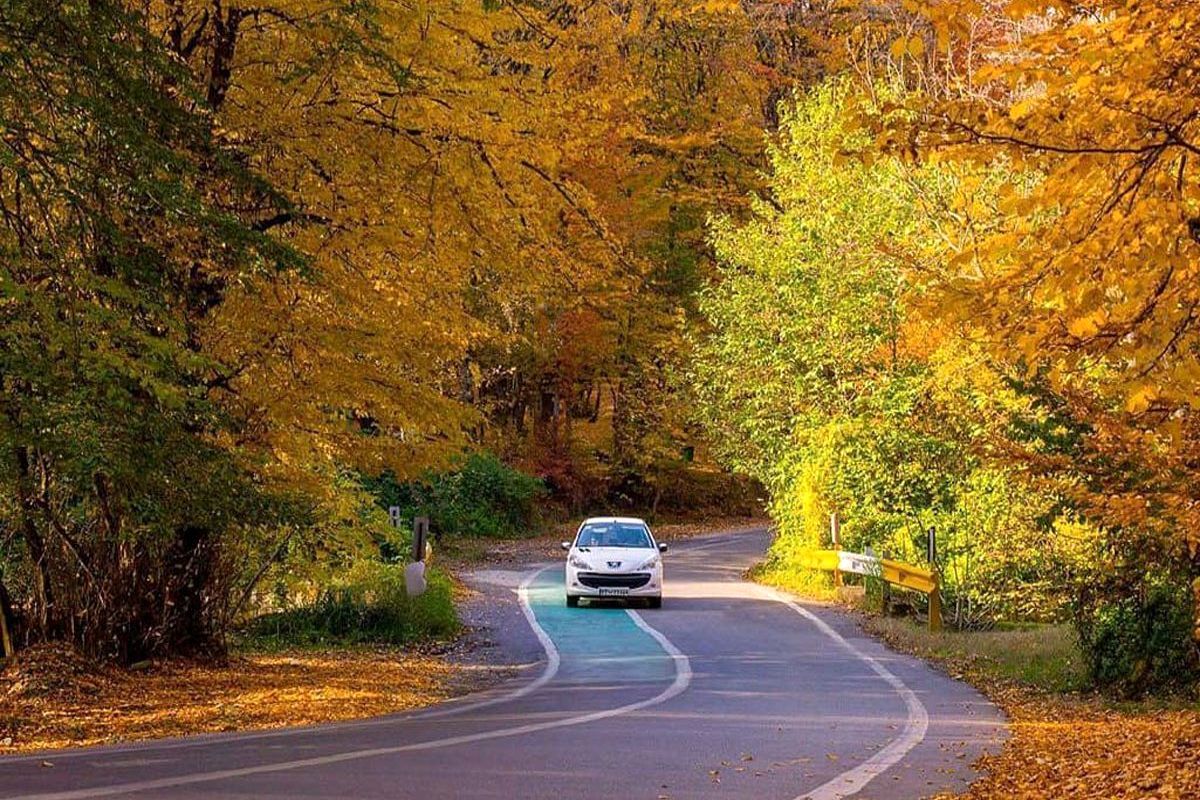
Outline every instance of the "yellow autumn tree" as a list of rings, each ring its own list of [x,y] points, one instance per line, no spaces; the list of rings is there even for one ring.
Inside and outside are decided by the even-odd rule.
[[[897,47],[897,52],[920,57],[904,68],[940,76],[936,90],[883,126],[880,143],[888,149],[971,163],[1009,163],[1012,174],[997,188],[996,225],[965,240],[935,280],[938,315],[954,320],[1039,393],[1060,423],[1058,445],[1022,452],[1109,535],[1080,603],[1103,619],[1117,619],[1128,609],[1138,624],[1164,629],[1166,617],[1147,623],[1161,597],[1176,608],[1191,584],[1200,638],[1200,539],[1194,463],[1200,448],[1198,361],[1200,288],[1195,279],[1200,256],[1200,126],[1195,78],[1200,52],[1195,4],[1184,2],[1022,2],[914,4],[928,24]],[[964,220],[979,218],[965,207]]]

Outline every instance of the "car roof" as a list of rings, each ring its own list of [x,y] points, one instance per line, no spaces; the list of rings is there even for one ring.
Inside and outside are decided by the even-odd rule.
[[[580,524],[585,525],[593,523],[615,523],[640,524],[649,527],[643,519],[631,517],[605,516],[598,517],[589,517]]]

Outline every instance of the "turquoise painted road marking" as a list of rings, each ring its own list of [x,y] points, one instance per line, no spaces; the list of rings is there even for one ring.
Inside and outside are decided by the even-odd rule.
[[[622,606],[586,606],[568,608],[565,604],[564,571],[560,569],[546,569],[528,588],[529,603],[538,623],[552,640],[561,657],[560,676],[569,680],[584,680],[627,683],[634,682],[670,682],[676,677],[675,662],[656,640],[636,624]]]

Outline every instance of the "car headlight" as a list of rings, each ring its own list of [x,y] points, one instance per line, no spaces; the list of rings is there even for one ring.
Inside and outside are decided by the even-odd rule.
[[[576,555],[571,555],[568,560],[569,564],[573,567],[578,569],[589,570],[591,566],[583,559]]]
[[[651,570],[658,566],[659,562],[659,557],[656,555],[650,558],[638,567],[638,570]]]

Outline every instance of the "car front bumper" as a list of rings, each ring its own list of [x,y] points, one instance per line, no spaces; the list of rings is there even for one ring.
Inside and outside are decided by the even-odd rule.
[[[658,597],[662,595],[663,572],[661,563],[651,569],[622,572],[610,572],[577,568],[568,564],[566,568],[566,592],[567,596],[586,598],[619,599],[623,597]]]

